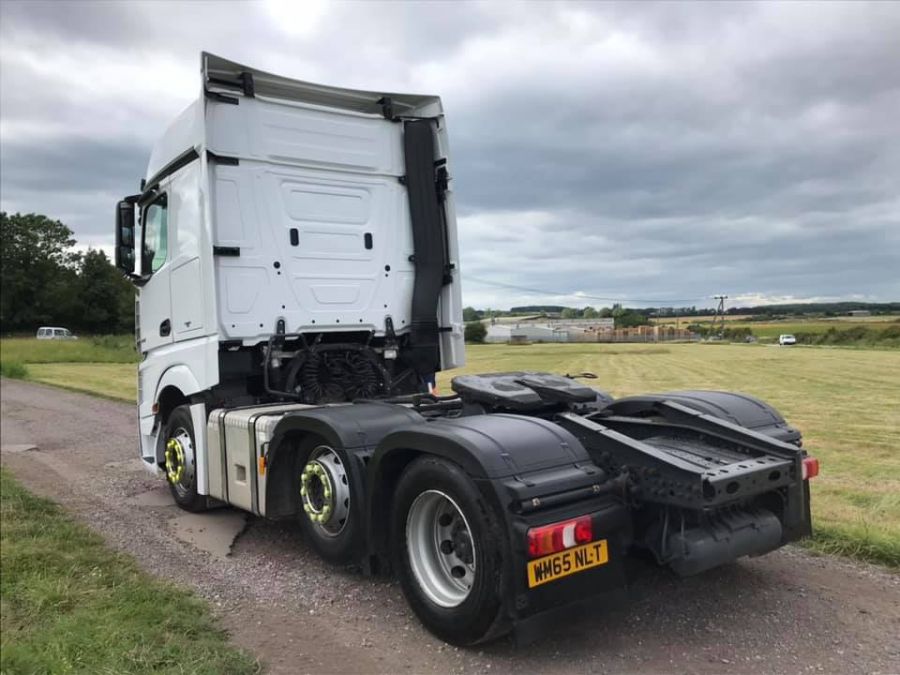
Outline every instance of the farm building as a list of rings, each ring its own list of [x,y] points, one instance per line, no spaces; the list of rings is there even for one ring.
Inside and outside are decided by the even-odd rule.
[[[488,326],[485,341],[490,343],[533,342],[568,342],[568,334],[565,328],[548,326],[544,324],[516,323],[514,324],[496,324]]]
[[[563,342],[656,342],[674,340],[692,340],[698,337],[688,330],[665,326],[647,325],[622,329],[615,329],[613,319],[592,319],[548,320],[544,319],[539,322],[535,321],[523,321],[491,324],[487,328],[486,342],[496,343]]]

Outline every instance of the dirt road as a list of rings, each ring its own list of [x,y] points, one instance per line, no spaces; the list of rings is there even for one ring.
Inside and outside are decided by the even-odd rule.
[[[172,505],[165,484],[144,471],[137,459],[135,407],[28,383],[3,380],[0,389],[3,464],[32,491],[55,499],[104,536],[111,546],[133,555],[149,572],[193,587],[213,604],[237,643],[258,654],[269,672],[362,673],[389,672],[682,672],[686,673],[765,672],[900,673],[900,575],[839,559],[811,556],[793,547],[683,581],[636,561],[627,605],[614,608],[597,607],[594,614],[560,625],[542,641],[521,648],[505,640],[472,650],[455,649],[435,639],[419,626],[394,582],[364,577],[354,569],[334,569],[321,562],[305,545],[294,526],[272,524],[225,509],[200,516],[185,515]]]

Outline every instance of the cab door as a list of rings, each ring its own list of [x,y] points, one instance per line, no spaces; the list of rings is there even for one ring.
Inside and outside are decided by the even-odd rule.
[[[168,209],[168,181],[164,181],[152,197],[141,206],[141,239],[140,274],[144,281],[140,291],[139,308],[139,323],[140,329],[138,345],[141,352],[145,353],[155,348],[172,343],[173,337],[170,290],[170,239]]]

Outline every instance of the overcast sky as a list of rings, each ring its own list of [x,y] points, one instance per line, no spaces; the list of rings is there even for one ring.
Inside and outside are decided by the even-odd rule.
[[[727,293],[738,303],[809,299],[900,300],[900,3],[734,3],[528,4],[242,2],[2,2],[0,9],[0,196],[3,211],[40,212],[69,224],[81,245],[110,247],[114,202],[136,190],[154,140],[199,91],[199,53],[202,49],[278,74],[348,87],[441,95],[449,119],[466,304],[499,308],[535,302],[603,306],[618,298],[630,304],[709,304],[712,294]]]

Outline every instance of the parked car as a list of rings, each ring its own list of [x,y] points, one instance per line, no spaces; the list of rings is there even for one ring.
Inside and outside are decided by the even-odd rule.
[[[37,330],[36,338],[40,340],[77,340],[78,338],[68,329],[60,327],[42,327]]]
[[[783,334],[779,336],[778,342],[780,346],[784,346],[795,345],[796,343],[796,339],[794,335],[788,334]]]

